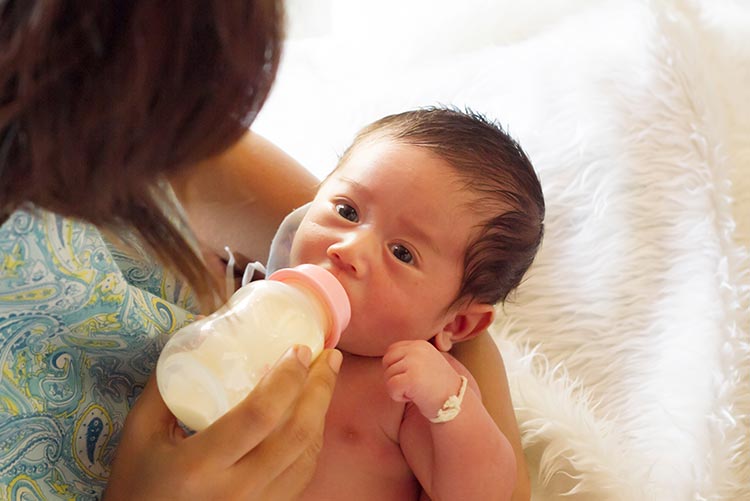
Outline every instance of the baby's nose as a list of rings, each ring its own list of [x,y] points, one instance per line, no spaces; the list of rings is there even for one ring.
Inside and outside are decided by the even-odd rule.
[[[334,265],[356,276],[362,276],[369,271],[373,244],[370,237],[363,232],[362,233],[352,234],[329,246],[327,253]]]

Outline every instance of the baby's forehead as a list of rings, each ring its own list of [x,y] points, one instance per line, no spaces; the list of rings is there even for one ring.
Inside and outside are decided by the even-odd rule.
[[[355,150],[349,150],[336,167],[321,183],[321,188],[331,183],[345,183],[366,188],[374,187],[376,183],[372,174],[381,174],[384,170],[389,177],[397,179],[400,185],[405,185],[415,193],[422,195],[433,190],[440,193],[438,201],[447,202],[436,205],[436,210],[457,206],[468,209],[477,214],[486,213],[481,208],[488,195],[476,187],[482,182],[471,177],[471,173],[464,172],[432,148],[386,138],[382,138],[358,146]],[[419,185],[420,180],[425,185]],[[415,164],[415,158],[419,161]]]
[[[386,130],[372,132],[365,136],[357,138],[345,151],[340,157],[334,171],[349,161],[352,156],[359,154],[364,150],[375,148],[392,147],[398,148],[407,151],[414,149],[419,149],[431,155],[436,159],[442,158],[435,150],[428,145],[413,141],[408,138],[398,138]]]
[[[418,155],[421,160],[421,164],[435,171],[435,175],[443,175],[447,177],[454,173],[458,177],[459,173],[452,161],[440,152],[436,147],[410,142],[404,139],[399,139],[388,136],[378,136],[361,140],[349,147],[339,160],[326,179],[341,170],[353,166],[359,166],[361,162],[379,158],[398,159]],[[437,166],[443,166],[448,168],[444,169]]]

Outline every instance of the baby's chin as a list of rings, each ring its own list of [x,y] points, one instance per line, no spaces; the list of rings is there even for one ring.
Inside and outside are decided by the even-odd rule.
[[[346,330],[342,335],[340,340],[336,347],[338,349],[348,354],[364,357],[380,357],[384,356],[387,350],[387,347],[372,346],[372,341],[366,342],[356,339],[347,339]]]

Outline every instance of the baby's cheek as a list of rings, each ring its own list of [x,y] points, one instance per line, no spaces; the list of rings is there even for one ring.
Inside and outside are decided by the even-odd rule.
[[[309,238],[307,238],[306,234],[298,232],[295,238],[290,251],[289,262],[290,266],[296,266],[310,261],[308,254],[309,254]]]
[[[326,253],[326,238],[325,233],[321,226],[308,222],[303,222],[299,228],[295,236],[291,247],[290,256],[290,264],[293,266],[306,263],[320,264]]]

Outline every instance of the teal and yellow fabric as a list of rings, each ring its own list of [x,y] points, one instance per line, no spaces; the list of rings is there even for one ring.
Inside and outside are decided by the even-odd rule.
[[[167,335],[191,320],[198,307],[189,290],[145,253],[132,236],[124,235],[120,241],[108,240],[95,226],[40,210],[18,210],[0,228],[0,487],[0,500],[35,499],[97,499],[102,493],[124,419],[150,374]]]

